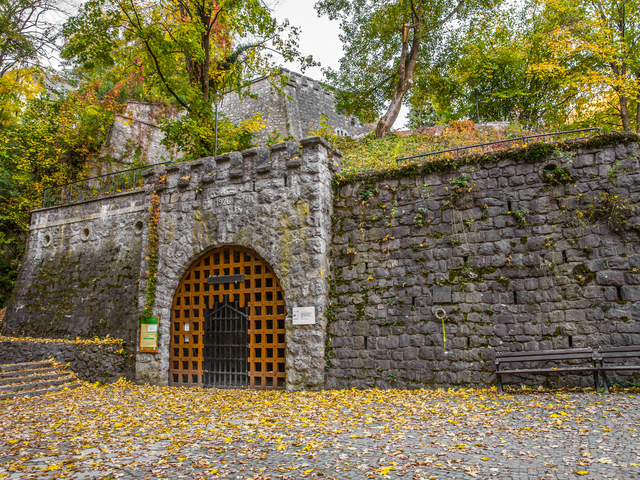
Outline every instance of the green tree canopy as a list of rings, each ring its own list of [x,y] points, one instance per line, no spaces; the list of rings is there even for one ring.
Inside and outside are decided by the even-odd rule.
[[[339,109],[348,114],[354,114],[364,121],[373,122],[383,111],[376,128],[376,135],[381,138],[389,132],[400,111],[402,104],[408,101],[406,97],[417,80],[427,72],[436,52],[443,47],[443,31],[448,22],[454,19],[460,20],[492,4],[492,0],[321,0],[316,3],[317,12],[341,21],[345,54],[340,61],[339,71],[328,70],[326,74],[332,86],[336,88]]]
[[[194,150],[200,154],[213,154],[213,133],[212,110],[213,92],[242,91],[252,78],[261,75],[273,76],[280,70],[274,59],[299,60],[303,68],[314,63],[311,58],[301,56],[298,51],[298,31],[286,22],[279,23],[273,17],[270,10],[259,0],[160,0],[151,4],[137,0],[90,0],[83,7],[80,13],[65,25],[64,32],[66,42],[62,56],[75,62],[87,71],[124,64],[121,70],[139,70],[143,79],[144,89],[150,97],[169,99],[184,109],[186,113],[178,122],[182,127],[169,122],[167,133],[181,131],[172,137],[179,139],[190,132],[189,124],[204,126],[188,144],[199,146]]]
[[[640,133],[640,0],[545,0],[545,13],[553,25],[551,40],[554,53],[534,67],[539,70],[553,72],[565,79],[566,84],[575,87],[580,93],[573,116],[576,121],[606,123],[616,127],[620,126],[625,130],[635,129]],[[576,64],[581,65],[580,69],[571,69]]]
[[[538,67],[556,54],[551,37],[556,24],[538,0],[532,0],[514,7],[506,4],[498,5],[493,9],[475,17],[451,33],[446,45],[439,53],[428,75],[421,77],[412,100],[416,105],[430,100],[447,119],[476,118],[476,95],[480,119],[487,121],[512,120],[529,124],[562,125],[567,120],[577,101],[579,92],[575,85],[566,82],[566,73],[572,75],[585,67],[586,58],[577,58],[565,64],[566,69],[563,75],[553,70]]]

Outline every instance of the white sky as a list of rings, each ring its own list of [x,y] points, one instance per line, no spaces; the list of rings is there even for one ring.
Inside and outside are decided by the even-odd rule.
[[[340,31],[339,22],[331,21],[326,17],[319,18],[314,8],[315,0],[280,0],[275,8],[275,16],[279,19],[288,18],[291,24],[300,28],[300,50],[303,55],[312,55],[316,61],[320,62],[322,68],[331,67],[338,70],[339,61],[343,54],[342,43],[339,38]],[[406,118],[408,107],[403,107],[394,125],[394,129],[403,129],[407,122]],[[305,70],[304,74],[318,80],[324,80],[320,66]],[[295,63],[284,63],[285,67],[291,70],[300,72],[300,67]]]

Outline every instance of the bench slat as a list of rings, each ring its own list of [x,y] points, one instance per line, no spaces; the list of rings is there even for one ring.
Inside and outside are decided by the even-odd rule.
[[[582,348],[578,349],[574,349],[552,350],[544,350],[528,352],[516,352],[496,353],[496,359],[515,357],[531,356],[540,355],[557,354],[561,354],[574,353],[572,354],[592,353],[594,349],[590,348]]]
[[[599,352],[603,354],[605,353],[616,352],[640,352],[640,346],[628,346],[624,347],[611,347],[603,348],[599,349]]]
[[[538,361],[572,360],[577,360],[592,359],[594,353],[590,352],[589,353],[573,354],[565,354],[530,356],[526,356],[506,358],[496,358],[496,364],[501,363],[529,362]]]
[[[601,356],[603,359],[616,358],[640,358],[640,351],[638,352],[601,352]]]
[[[599,370],[611,371],[618,370],[630,370],[628,371],[636,370],[640,370],[640,365],[617,365],[619,366],[613,365],[606,365],[602,367],[599,367]]]
[[[596,371],[599,369],[596,367],[580,367],[576,368],[569,368],[547,369],[540,369],[518,370],[510,370],[498,371],[495,373],[499,375],[510,374],[517,374],[546,373],[552,373],[557,372],[561,373],[570,372],[585,372]]]

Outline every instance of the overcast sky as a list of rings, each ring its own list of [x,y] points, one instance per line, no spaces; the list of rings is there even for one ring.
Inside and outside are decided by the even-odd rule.
[[[339,61],[343,54],[342,43],[339,38],[340,31],[339,22],[331,21],[326,17],[319,18],[314,8],[315,0],[280,0],[279,5],[275,7],[275,14],[278,19],[288,18],[292,25],[300,27],[300,47],[302,55],[312,55],[316,61],[321,62],[321,67],[308,68],[304,74],[318,80],[323,80],[322,68],[331,67],[338,70]],[[394,125],[394,129],[404,129],[408,109],[404,106]],[[294,71],[300,72],[300,67],[294,63],[283,65]]]

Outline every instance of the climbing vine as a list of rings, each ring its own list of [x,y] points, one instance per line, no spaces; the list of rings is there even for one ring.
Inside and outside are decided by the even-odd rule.
[[[597,227],[597,226],[606,225],[615,233],[619,233],[623,232],[628,221],[639,213],[639,207],[634,204],[629,197],[611,194],[607,192],[600,192],[595,197],[587,206],[587,209],[576,211],[576,222],[584,228]],[[636,225],[633,225],[631,229],[636,230]]]
[[[554,164],[551,164],[543,169],[543,178],[545,182],[554,185],[568,184],[574,182],[575,179],[567,167],[560,167]]]
[[[143,314],[144,318],[149,318],[152,314],[153,307],[155,302],[155,297],[157,278],[157,272],[159,260],[158,255],[159,244],[158,233],[158,228],[160,213],[160,199],[154,190],[150,201],[148,221],[147,252],[148,269],[146,271],[147,278],[146,297],[145,309]]]

